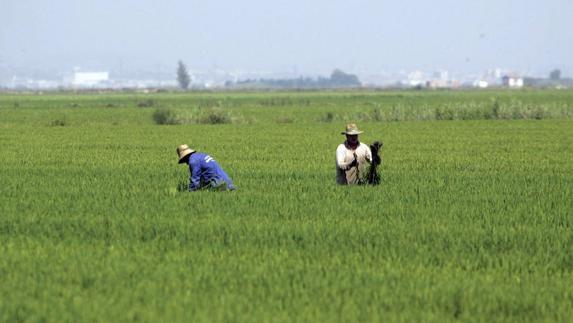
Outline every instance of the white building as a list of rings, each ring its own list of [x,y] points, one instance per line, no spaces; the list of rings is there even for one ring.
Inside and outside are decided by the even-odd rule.
[[[83,72],[75,71],[72,76],[64,81],[74,87],[96,87],[104,85],[109,82],[109,72],[105,71],[99,72]]]
[[[475,82],[474,80],[473,86],[479,88],[486,88],[490,85],[489,84],[487,81],[481,80],[476,80]]]
[[[520,88],[524,86],[524,81],[522,77],[515,76],[511,75],[507,75],[503,76],[502,81],[503,86],[509,87],[512,88]]]

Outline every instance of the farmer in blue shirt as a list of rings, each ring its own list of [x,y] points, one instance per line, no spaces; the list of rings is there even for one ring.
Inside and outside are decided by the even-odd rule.
[[[205,153],[197,152],[189,148],[189,146],[184,144],[177,147],[177,153],[179,157],[179,164],[184,163],[189,165],[190,172],[189,191],[194,191],[202,189],[208,189],[225,191],[226,190],[235,190],[235,187],[229,177],[213,158]]]

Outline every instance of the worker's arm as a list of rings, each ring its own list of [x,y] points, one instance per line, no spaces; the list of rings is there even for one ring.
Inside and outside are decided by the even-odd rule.
[[[371,164],[372,162],[372,153],[370,148],[366,145],[365,144],[366,152],[366,158],[367,162]]]
[[[346,148],[342,145],[341,145],[337,148],[336,155],[336,163],[339,168],[346,171],[347,170],[357,165],[357,162],[356,157],[354,160],[347,162],[345,161],[346,153]]]
[[[200,161],[196,159],[191,159],[190,164],[189,163],[191,173],[189,181],[189,191],[191,192],[196,190],[200,188]]]

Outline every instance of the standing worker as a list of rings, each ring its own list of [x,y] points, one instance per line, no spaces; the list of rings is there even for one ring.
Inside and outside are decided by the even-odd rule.
[[[220,191],[230,190],[234,190],[236,189],[230,178],[212,157],[206,154],[190,149],[188,145],[184,144],[177,147],[177,152],[180,164],[184,163],[189,165],[190,175],[188,188],[190,192],[202,189],[208,189]]]
[[[366,183],[366,178],[369,166],[372,160],[372,154],[370,149],[366,144],[362,143],[358,140],[358,135],[364,132],[358,130],[356,124],[352,123],[346,126],[346,130],[340,134],[346,135],[346,141],[338,146],[336,152],[336,177],[337,183],[342,185],[353,184],[362,184]]]

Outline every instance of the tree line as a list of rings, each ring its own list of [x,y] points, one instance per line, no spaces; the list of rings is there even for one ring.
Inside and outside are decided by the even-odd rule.
[[[328,78],[322,77],[315,78],[305,77],[286,79],[271,79],[264,78],[240,80],[236,82],[228,81],[225,83],[225,87],[232,88],[273,88],[296,89],[330,88],[353,87],[360,87],[361,83],[356,75],[346,73],[336,68]],[[180,59],[177,69],[177,81],[180,88],[184,90],[189,88],[191,81],[191,77],[185,64]]]

